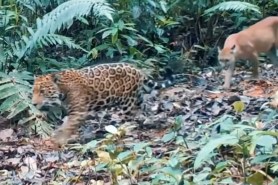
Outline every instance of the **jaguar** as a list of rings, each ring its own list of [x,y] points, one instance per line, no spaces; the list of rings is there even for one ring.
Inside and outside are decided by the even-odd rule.
[[[134,108],[142,103],[142,92],[147,89],[144,87],[151,87],[152,89],[165,87],[171,85],[171,80],[164,81],[164,83],[158,83],[151,80],[143,71],[128,63],[110,63],[86,67],[79,69],[69,69],[35,77],[34,81],[33,90],[32,103],[39,109],[50,108],[54,106],[63,106],[67,111],[67,118],[59,128],[55,130],[52,139],[56,144],[61,145],[66,144],[77,128],[84,120],[90,111],[97,111],[106,108],[116,106],[120,107],[123,114],[127,114]]]

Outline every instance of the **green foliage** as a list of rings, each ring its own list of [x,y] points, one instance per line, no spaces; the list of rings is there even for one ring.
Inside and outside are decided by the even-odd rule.
[[[232,135],[221,135],[221,137],[219,138],[214,138],[210,139],[210,140],[201,150],[198,154],[195,160],[194,165],[194,169],[195,169],[199,168],[204,160],[208,160],[207,159],[210,155],[211,152],[219,147],[219,146],[224,145],[228,145],[232,146],[239,143],[237,142],[239,141],[237,137]]]
[[[20,43],[19,47],[15,48],[19,51],[18,56],[18,61],[24,56],[27,51],[32,49],[38,42],[40,46],[41,45],[58,44],[66,44],[70,48],[76,48],[80,49],[81,47],[75,44],[69,39],[65,37],[62,37],[58,35],[52,35],[57,31],[58,31],[62,28],[67,28],[71,26],[73,22],[74,18],[80,18],[83,16],[87,16],[91,11],[97,16],[105,16],[112,20],[112,15],[113,10],[109,6],[104,0],[72,0],[63,3],[49,13],[45,15],[42,19],[39,18],[36,20],[37,30],[33,32],[32,28],[28,28],[28,32],[32,35],[28,38],[25,36],[23,36],[23,40]]]
[[[195,160],[194,165],[195,171],[206,166],[204,162],[215,165],[215,170],[201,170],[200,174],[203,174],[207,178],[213,174],[215,182],[220,182],[219,180],[225,177],[218,176],[217,172],[222,174],[229,170],[234,164],[238,165],[239,170],[243,172],[241,175],[248,183],[252,184],[256,182],[263,182],[263,180],[266,176],[266,174],[257,173],[261,170],[252,171],[252,168],[257,165],[264,165],[260,168],[267,168],[270,166],[269,170],[275,173],[275,168],[277,165],[275,157],[278,132],[274,131],[262,131],[257,128],[256,123],[258,123],[261,118],[260,116],[248,121],[246,120],[238,121],[234,116],[224,116],[208,125],[206,129],[212,128],[213,131],[218,128],[219,132],[218,134],[213,133],[198,153]],[[229,154],[225,159],[220,160],[215,156],[223,156]],[[238,161],[243,161],[242,165],[238,164]]]
[[[89,150],[96,152],[97,156],[96,160],[99,163],[94,168],[97,172],[106,171],[110,173],[111,181],[115,184],[121,184],[124,182],[119,179],[119,176],[129,177],[127,178],[132,182],[136,184],[138,177],[148,174],[152,174],[150,176],[151,180],[140,182],[147,184],[156,184],[167,183],[171,184],[188,183],[183,177],[183,173],[180,167],[185,161],[191,158],[184,154],[182,149],[177,149],[173,151],[169,152],[169,157],[165,158],[160,158],[156,156],[152,149],[151,145],[156,143],[154,142],[143,142],[135,143],[125,142],[126,133],[133,128],[132,126],[124,125],[120,126],[118,129],[111,125],[106,127],[108,133],[106,138],[98,141],[94,140],[83,146],[74,146],[73,149],[80,150],[84,153]]]
[[[18,124],[23,125],[28,123],[32,124],[34,129],[36,129],[36,133],[43,137],[45,137],[50,134],[52,130],[47,123],[43,118],[41,112],[36,109],[33,105],[31,101],[30,97],[32,93],[32,86],[29,81],[33,80],[33,76],[29,73],[25,71],[26,72],[18,72],[14,71],[7,75],[4,73],[0,72],[0,100],[2,100],[0,107],[0,114],[5,116],[8,120],[13,118],[18,121]]]
[[[147,69],[147,74],[156,74],[167,66],[178,72],[198,71],[202,68],[215,64],[216,54],[214,49],[222,43],[229,34],[239,31],[245,26],[249,25],[262,16],[272,15],[277,8],[277,2],[269,1],[202,1],[150,0],[146,1],[136,0],[132,1],[96,0],[55,0],[51,1],[11,0],[1,1],[0,12],[1,16],[0,25],[0,111],[2,115],[16,123],[23,125],[30,124],[37,134],[44,137],[51,133],[52,129],[48,122],[56,122],[56,119],[61,119],[63,114],[61,110],[53,109],[53,114],[48,115],[47,121],[45,115],[34,107],[31,102],[33,74],[38,74],[56,71],[71,67],[78,68],[97,62],[126,61],[137,63],[139,67]],[[277,132],[270,130],[261,130],[255,125],[260,117],[250,120],[240,120],[235,116],[225,116],[210,124],[197,126],[189,135],[181,134],[183,122],[181,117],[177,117],[175,122],[165,135],[155,140],[137,143],[128,142],[124,140],[127,130],[131,128],[124,125],[119,128],[112,126],[106,127],[108,134],[105,139],[92,141],[84,146],[75,146],[83,153],[94,150],[97,156],[95,161],[97,165],[92,171],[97,172],[109,171],[112,182],[121,184],[118,176],[128,177],[132,183],[138,179],[145,179],[144,184],[205,184],[220,183],[233,184],[239,181],[238,177],[243,177],[247,183],[260,182],[265,175],[262,171],[266,169],[276,174],[278,167],[276,158]],[[264,117],[265,123],[270,124],[277,112],[271,112]],[[165,153],[158,155],[153,150],[152,145],[160,145]],[[244,111],[242,105],[238,104],[233,106],[239,116]],[[238,169],[238,174],[233,174],[234,169]],[[92,168],[88,160],[85,164]]]
[[[257,6],[253,4],[247,2],[237,1],[229,1],[227,2],[223,2],[216,5],[208,9],[204,12],[205,14],[214,13],[221,11],[227,11],[231,10],[238,11],[249,11],[247,10],[253,11],[259,14],[261,14],[260,8]]]
[[[7,117],[8,119],[12,118],[25,110],[29,107],[29,108],[33,108],[33,106],[28,97],[31,95],[31,91],[32,87],[27,81],[32,79],[32,76],[29,75],[31,74],[26,72],[22,73],[18,73],[12,72],[14,73],[10,73],[10,75],[6,75],[5,73],[0,73],[1,80],[0,83],[1,84],[0,89],[0,99],[5,101],[1,104],[0,108],[1,114],[8,113]]]
[[[232,184],[243,182],[251,184],[261,184],[265,182],[265,178],[272,178],[267,174],[272,173],[277,174],[278,165],[277,162],[277,142],[278,132],[274,130],[261,130],[258,124],[261,121],[277,121],[272,118],[266,118],[264,114],[269,115],[269,110],[250,120],[239,120],[236,116],[226,115],[221,117],[213,122],[206,125],[199,125],[193,132],[186,135],[180,135],[184,124],[181,116],[176,117],[176,120],[162,138],[154,138],[148,141],[136,143],[129,139],[126,133],[130,133],[134,126],[126,124],[122,125],[118,128],[111,125],[105,127],[108,133],[104,139],[94,140],[87,144],[72,147],[80,151],[84,154],[89,151],[96,153],[95,163],[98,164],[92,168],[98,172],[104,171],[110,174],[110,181],[116,184],[123,184],[122,179],[130,179],[132,183],[147,184]],[[156,155],[157,145],[164,152]]]

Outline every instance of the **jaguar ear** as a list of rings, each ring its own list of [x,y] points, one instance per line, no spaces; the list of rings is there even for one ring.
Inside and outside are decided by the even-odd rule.
[[[51,75],[53,82],[56,83],[60,80],[60,75],[56,73],[55,73]]]

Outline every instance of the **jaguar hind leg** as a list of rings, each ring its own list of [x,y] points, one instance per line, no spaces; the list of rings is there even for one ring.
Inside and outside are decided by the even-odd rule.
[[[120,106],[121,110],[120,113],[124,115],[126,116],[124,117],[130,117],[128,116],[135,115],[136,113],[136,109],[138,108],[137,101],[137,96],[135,96],[135,93],[133,96],[122,98],[122,100],[120,102]]]
[[[126,114],[128,115],[132,113],[132,110],[134,110],[136,106],[135,99],[133,98],[131,98],[127,100],[123,103],[122,102],[121,108],[121,112],[122,114]]]

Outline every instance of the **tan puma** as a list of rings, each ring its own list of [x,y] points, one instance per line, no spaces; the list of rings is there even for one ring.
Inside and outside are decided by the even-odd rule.
[[[239,32],[231,35],[226,39],[223,49],[218,48],[218,59],[222,67],[226,68],[225,77],[225,81],[223,87],[225,89],[229,89],[231,81],[235,66],[235,62],[241,59],[250,61],[252,68],[252,74],[253,78],[258,78],[259,74],[258,68],[259,66],[258,55],[263,52],[267,54],[274,66],[278,66],[278,59],[277,55],[278,43],[278,16],[272,16],[264,19],[251,26],[250,27]]]

